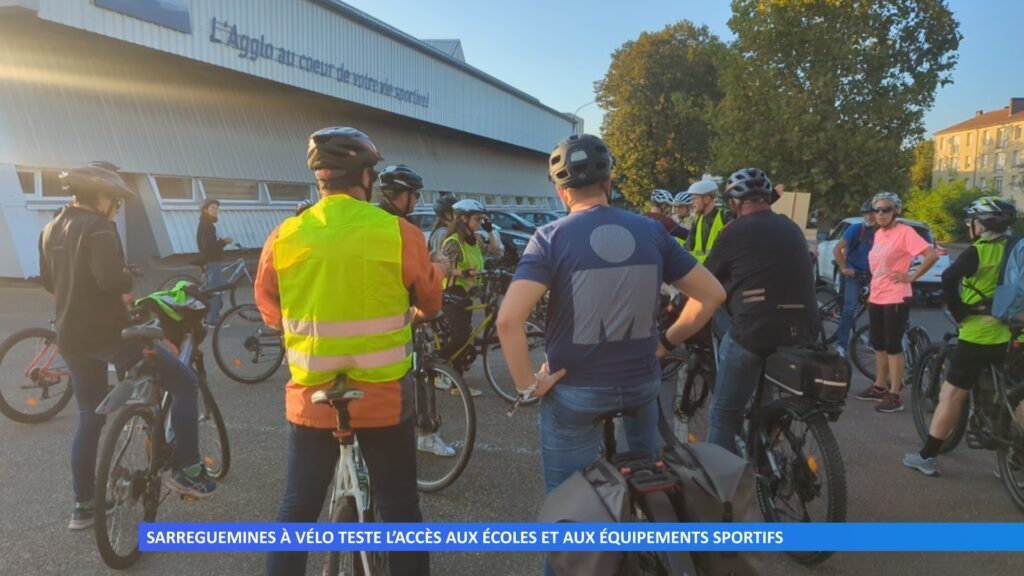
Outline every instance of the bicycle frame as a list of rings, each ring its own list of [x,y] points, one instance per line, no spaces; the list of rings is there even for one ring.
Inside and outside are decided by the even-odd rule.
[[[345,498],[352,497],[356,505],[359,523],[366,522],[365,513],[368,506],[369,487],[364,488],[360,481],[357,460],[359,453],[358,444],[350,430],[348,442],[341,438],[339,459],[335,476],[335,484],[328,514],[328,518],[333,517],[334,510]],[[360,550],[359,555],[363,566],[364,574],[372,574],[367,553]],[[340,438],[341,431],[336,431],[335,436]]]

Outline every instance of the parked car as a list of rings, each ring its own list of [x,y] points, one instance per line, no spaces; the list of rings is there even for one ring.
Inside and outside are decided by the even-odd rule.
[[[562,216],[552,211],[527,211],[525,212],[517,212],[516,214],[527,220],[538,227],[543,226],[558,219]]]
[[[851,225],[864,222],[862,217],[850,217],[841,221],[828,233],[820,233],[817,248],[817,259],[814,265],[816,278],[830,284],[838,291],[840,284],[840,275],[833,253],[836,245]],[[949,251],[936,244],[929,225],[923,222],[900,218],[898,221],[910,226],[937,250],[939,258],[933,267],[912,286],[916,295],[930,300],[941,295],[941,275],[950,265]],[[913,259],[910,272],[913,273],[923,260],[920,256]]]
[[[531,235],[536,230],[537,225],[523,217],[522,213],[505,210],[497,210],[491,209],[488,212],[493,222],[501,228],[501,230],[515,231]]]

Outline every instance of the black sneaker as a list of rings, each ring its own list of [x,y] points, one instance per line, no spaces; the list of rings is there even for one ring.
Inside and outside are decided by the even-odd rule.
[[[886,393],[884,398],[880,404],[876,407],[876,411],[883,413],[893,413],[903,411],[904,407],[900,394]]]
[[[888,390],[882,389],[878,389],[873,385],[871,385],[861,392],[857,394],[853,397],[859,400],[872,401],[882,401],[888,393]]]
[[[211,496],[217,487],[217,483],[207,475],[205,468],[204,466],[199,475],[195,477],[191,477],[183,470],[176,471],[167,481],[167,487],[183,495],[202,499]]]

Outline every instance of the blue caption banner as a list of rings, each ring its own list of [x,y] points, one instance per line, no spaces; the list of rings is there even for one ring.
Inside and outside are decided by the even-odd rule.
[[[138,542],[142,551],[458,551],[492,551],[496,552],[634,550],[737,551],[940,552],[1024,552],[1024,523],[860,523],[752,524],[684,523],[672,524],[638,523],[629,524],[457,523],[387,524],[185,523],[141,523]]]

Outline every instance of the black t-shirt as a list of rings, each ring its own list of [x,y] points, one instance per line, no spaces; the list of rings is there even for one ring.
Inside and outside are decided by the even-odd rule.
[[[820,327],[815,301],[811,267],[806,239],[799,227],[785,216],[767,210],[737,218],[722,230],[705,264],[726,288],[728,311],[731,317],[732,338],[751,351],[770,351],[779,346],[805,345],[813,343]]]

